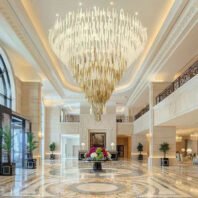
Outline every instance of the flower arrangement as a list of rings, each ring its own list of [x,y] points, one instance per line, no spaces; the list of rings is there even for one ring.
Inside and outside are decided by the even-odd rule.
[[[92,147],[85,155],[86,158],[88,158],[88,160],[97,160],[95,161],[104,160],[111,160],[111,155],[108,151],[107,152],[105,148],[99,147]]]

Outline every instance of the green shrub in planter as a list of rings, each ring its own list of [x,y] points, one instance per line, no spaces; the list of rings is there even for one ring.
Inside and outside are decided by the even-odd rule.
[[[10,130],[10,127],[6,126],[8,127],[5,127],[5,129],[1,129],[0,135],[2,140],[1,148],[2,148],[4,152],[6,152],[7,157],[7,161],[6,163],[2,163],[1,166],[1,174],[6,176],[15,175],[15,163],[12,163],[11,160],[11,150],[13,146],[13,137]]]
[[[33,152],[38,146],[38,141],[36,141],[33,133],[32,132],[28,132],[30,133],[27,133],[27,144],[28,158],[26,162],[25,167],[29,169],[35,169],[36,167],[36,159],[33,158]]]
[[[3,135],[3,131],[1,127],[0,130],[0,152],[2,152],[2,143]],[[1,176],[2,166],[2,158],[1,160],[2,157],[0,153],[0,174]]]
[[[50,144],[49,147],[51,152],[50,157],[50,159],[54,160],[55,158],[55,154],[53,154],[54,150],[55,152],[56,146],[55,142],[54,142]]]
[[[143,155],[141,153],[143,150],[143,145],[140,143],[138,143],[137,149],[139,153],[138,158],[138,160],[143,160]]]
[[[166,158],[167,151],[170,150],[169,145],[167,142],[163,142],[165,143],[160,144],[160,148],[159,149],[162,153],[163,151],[164,156],[165,157],[161,158],[161,166],[169,166],[169,160],[170,159]]]

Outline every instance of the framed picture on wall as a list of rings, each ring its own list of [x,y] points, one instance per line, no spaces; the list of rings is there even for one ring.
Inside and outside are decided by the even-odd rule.
[[[96,147],[106,147],[106,133],[100,132],[91,132],[90,135],[90,148],[95,146]]]

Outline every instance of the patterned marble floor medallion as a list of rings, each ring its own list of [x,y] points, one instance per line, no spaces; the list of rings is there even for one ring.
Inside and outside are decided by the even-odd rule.
[[[86,183],[74,184],[72,185],[68,188],[76,192],[87,194],[98,195],[104,195],[121,192],[122,191],[124,190],[125,186],[120,184],[116,184],[100,182],[88,182],[90,183]]]
[[[82,168],[78,169],[69,169],[62,171],[59,170],[61,169],[54,169],[49,172],[50,175],[58,176],[73,177],[79,177],[88,178],[99,177],[103,178],[104,177],[108,178],[109,177],[128,177],[129,175],[132,176],[141,176],[145,173],[142,170],[138,169],[139,170],[134,169],[118,168],[103,168],[103,170],[101,171],[96,172],[91,168]]]
[[[155,167],[148,169],[146,164],[139,163],[132,161],[120,161],[105,163],[103,167],[104,171],[105,172],[97,173],[92,172],[92,164],[88,163],[87,164],[80,162],[77,160],[68,160],[64,161],[54,161],[52,164],[45,160],[36,170],[16,169],[16,176],[8,177],[0,176],[0,198],[22,198],[26,197],[31,198],[41,197],[50,198],[138,198],[142,197],[147,198],[191,198],[189,197],[198,198],[198,166],[188,165],[182,165],[171,167],[171,166],[163,169]]]

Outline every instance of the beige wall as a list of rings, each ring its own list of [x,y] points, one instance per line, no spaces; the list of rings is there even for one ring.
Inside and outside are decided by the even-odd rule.
[[[17,78],[15,78],[16,92],[16,112],[30,120],[32,124],[32,132],[34,133],[36,138],[38,139],[38,133],[42,132],[41,131],[41,83],[37,82],[23,82],[21,81]],[[38,148],[35,152],[36,155],[38,155]]]
[[[60,153],[60,119],[60,109],[57,107],[45,107],[45,148],[44,150],[45,154],[49,153],[49,144],[53,142],[57,143],[56,144],[56,153]]]
[[[154,108],[154,125],[160,125],[165,123],[180,116],[188,113],[198,109],[198,75],[197,75],[186,83],[181,87],[179,88],[173,93],[157,105]],[[195,119],[192,115],[191,120]],[[183,120],[184,123],[187,120]]]
[[[41,113],[41,83],[37,82],[24,82],[20,81],[16,76],[15,80],[16,90],[16,112],[28,118],[32,123],[32,130],[38,132],[40,129],[40,124],[41,117],[40,119]]]
[[[139,118],[133,122],[133,133],[135,134],[147,131],[149,130],[149,112],[146,113]]]
[[[123,123],[125,122],[121,123],[118,122],[116,125],[117,136],[118,135],[124,135],[131,136],[133,131],[132,132],[133,127],[132,123]]]
[[[139,154],[138,150],[137,152],[137,147],[140,142],[143,146],[143,150],[142,154],[144,155],[144,158],[146,158],[149,152],[148,148],[149,146],[149,141],[146,135],[146,133],[140,133],[136,134],[133,134],[132,139],[132,159],[137,160],[137,157]]]
[[[169,146],[170,150],[167,153],[166,157],[168,157],[170,165],[174,165],[175,164],[176,146],[176,127],[154,127],[152,132],[152,136],[150,138],[149,163],[151,165],[155,165],[159,166],[160,164],[160,158],[163,158],[163,151],[162,153],[159,149],[161,144],[165,142],[169,144]]]
[[[184,148],[185,150],[185,138],[183,138],[181,142],[176,142],[176,151],[180,152],[181,154],[181,149]]]
[[[80,122],[70,122],[60,123],[60,112],[61,108],[53,106],[49,107],[45,107],[45,150],[46,158],[49,154],[49,144],[54,141],[57,145],[57,149],[55,153],[60,154],[61,146],[61,136],[65,134],[80,134],[80,143],[84,142],[86,144],[85,148],[88,149],[89,147],[89,132],[106,132],[106,145],[107,149],[111,150],[111,143],[114,142],[116,148],[116,141],[117,133],[120,135],[126,135],[131,136],[132,132],[132,123],[122,123],[116,124],[116,119],[115,106],[108,108],[106,114],[102,115],[102,119],[100,122],[96,122],[93,116],[89,114],[89,106],[81,106]]]
[[[20,114],[22,113],[21,108],[21,103],[22,99],[21,101],[22,97],[22,82],[16,77],[15,78],[16,95],[16,112]]]
[[[21,107],[21,113],[28,118],[32,123],[32,132],[34,132],[36,136],[40,132],[41,128],[41,84],[37,82],[23,82],[22,84],[22,88]]]
[[[102,116],[102,120],[99,122],[95,121],[94,116],[89,114],[81,114],[80,117],[80,125],[79,129],[80,135],[80,142],[84,142],[86,145],[86,149],[88,149],[90,147],[89,142],[89,133],[92,132],[102,132],[106,133],[106,147],[107,149],[111,149],[111,144],[113,141],[116,145],[116,114],[106,114]]]

